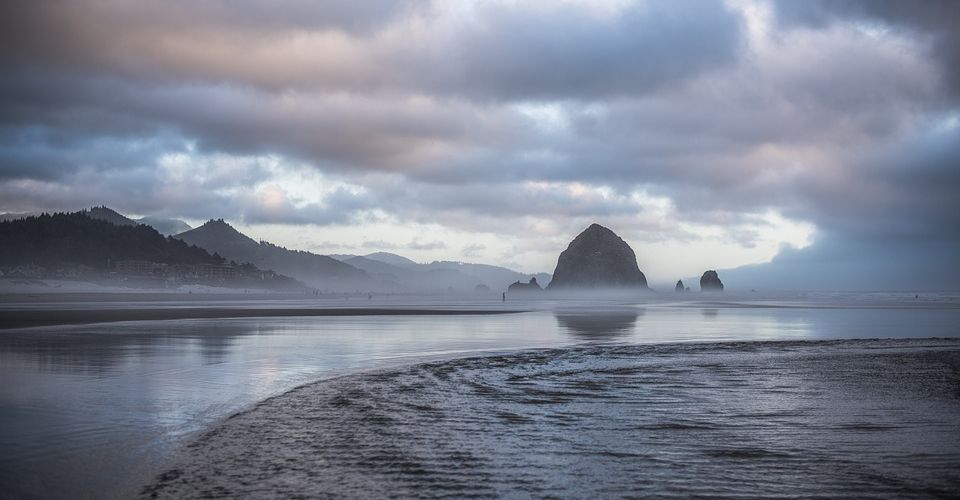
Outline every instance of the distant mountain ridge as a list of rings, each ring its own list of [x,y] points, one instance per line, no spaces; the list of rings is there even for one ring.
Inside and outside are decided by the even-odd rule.
[[[125,226],[135,226],[139,224],[137,222],[103,205],[82,210],[81,213],[85,214],[92,219],[102,220],[116,225]]]
[[[270,270],[296,278],[311,286],[324,290],[340,291],[423,292],[445,292],[451,290],[466,292],[476,291],[482,285],[493,290],[506,290],[510,283],[520,280],[527,281],[533,276],[542,284],[550,283],[551,275],[546,273],[526,274],[498,266],[450,261],[436,261],[429,263],[419,263],[403,256],[388,252],[376,252],[362,256],[344,254],[329,256],[289,249],[264,241],[258,241],[245,235],[221,219],[211,220],[197,228],[192,229],[184,221],[149,216],[138,219],[130,218],[101,204],[81,211],[86,217],[122,227],[136,227],[143,224],[158,232],[238,263],[250,263],[261,269]],[[21,219],[33,214],[0,214],[0,219]]]
[[[164,218],[152,216],[146,216],[139,219],[131,219],[104,205],[93,207],[84,211],[90,218],[102,220],[118,225],[125,225],[134,226],[140,224],[144,224],[153,228],[165,236],[169,236],[190,230],[191,227],[183,221],[176,219]]]
[[[146,216],[136,220],[137,223],[149,225],[165,236],[171,236],[191,230],[193,228],[182,220],[169,218],[165,218],[153,216]]]
[[[227,259],[251,263],[259,267],[295,277],[311,286],[330,290],[334,289],[345,290],[353,289],[366,290],[375,284],[366,272],[333,258],[304,251],[286,249],[265,241],[257,241],[243,234],[222,219],[211,220],[198,227],[176,235],[174,237],[212,252],[216,252]]]
[[[387,252],[375,252],[370,254],[365,255],[366,258],[386,263],[400,267],[414,267],[420,265],[420,264],[408,258],[395,254]]]
[[[104,221],[123,226],[134,226],[138,224],[146,224],[166,236],[174,235],[191,229],[189,225],[182,220],[155,216],[146,216],[139,219],[131,219],[108,207],[102,205],[80,210],[91,218]],[[9,221],[38,216],[43,212],[21,212],[19,213],[6,213],[0,214],[0,221]]]
[[[549,283],[551,275],[547,273],[525,274],[498,266],[450,261],[438,261],[422,264],[402,256],[387,252],[377,252],[361,256],[340,254],[336,256],[346,263],[364,270],[380,279],[394,281],[422,291],[439,291],[453,289],[464,291],[475,290],[478,285],[484,285],[494,290],[506,290],[509,285],[518,280],[528,281],[530,277],[536,277],[540,283]]]

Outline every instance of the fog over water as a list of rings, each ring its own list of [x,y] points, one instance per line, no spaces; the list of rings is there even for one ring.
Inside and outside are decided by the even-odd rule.
[[[960,0],[464,0],[164,0],[4,0],[0,2],[0,499],[387,497],[918,497],[956,497],[960,489],[960,21]]]
[[[676,300],[671,296],[645,302],[603,299],[573,302],[558,300],[507,301],[507,306],[530,312],[476,316],[364,316],[354,317],[201,319],[129,322],[8,329],[0,334],[0,435],[0,489],[18,496],[91,497],[123,497],[134,493],[179,455],[178,450],[220,419],[304,383],[363,370],[407,366],[422,362],[531,349],[603,344],[608,345],[769,340],[799,341],[847,338],[908,338],[957,337],[960,317],[956,296],[937,295],[914,299],[912,294],[880,294],[873,296],[832,295],[746,300],[735,295]],[[394,297],[362,302],[387,307],[429,307],[422,299]],[[504,308],[498,300],[442,303],[440,307]],[[177,307],[196,307],[185,302]]]

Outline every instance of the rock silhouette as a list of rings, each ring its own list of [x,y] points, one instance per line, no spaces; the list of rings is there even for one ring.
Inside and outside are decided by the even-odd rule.
[[[628,244],[611,230],[597,224],[592,224],[575,238],[560,255],[549,289],[580,287],[592,288],[607,287],[630,287],[647,288],[647,280],[638,267],[635,254]]]
[[[537,292],[542,290],[535,277],[532,277],[528,283],[523,283],[518,280],[512,284],[508,288],[508,292],[512,293],[521,292]]]
[[[684,292],[685,290],[684,284],[683,284],[682,280],[678,280],[675,287],[675,292]]]
[[[701,291],[724,291],[724,286],[715,270],[709,270],[704,272],[700,280]]]

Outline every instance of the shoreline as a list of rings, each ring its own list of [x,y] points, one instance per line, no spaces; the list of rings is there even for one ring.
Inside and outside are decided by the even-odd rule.
[[[0,330],[17,328],[130,321],[144,321],[190,319],[212,319],[270,317],[338,317],[361,316],[407,316],[418,315],[429,316],[452,315],[493,315],[526,312],[525,310],[499,309],[448,309],[369,307],[307,308],[300,307],[280,308],[204,307],[178,307],[174,308],[72,309],[10,309],[0,310]]]
[[[71,431],[72,443],[57,439],[40,445],[81,450],[67,455],[71,468],[51,467],[33,458],[34,440],[22,438],[23,432],[8,433],[12,449],[20,445],[26,458],[4,473],[1,483],[22,486],[23,492],[44,491],[43,478],[57,478],[56,492],[88,491],[107,498],[132,498],[185,456],[184,449],[207,432],[300,387],[451,358],[487,357],[519,350],[547,350],[579,344],[676,343],[813,340],[839,333],[861,339],[870,334],[897,335],[896,328],[905,327],[925,338],[956,337],[954,316],[902,315],[844,314],[836,317],[796,313],[778,319],[773,316],[689,314],[677,308],[651,308],[636,317],[639,327],[617,337],[579,335],[577,328],[588,328],[596,324],[561,323],[549,309],[520,315],[497,314],[450,316],[448,310],[465,308],[465,304],[368,303],[366,297],[357,303],[168,303],[151,305],[167,309],[259,307],[263,309],[312,310],[350,308],[353,314],[366,314],[371,309],[444,309],[432,315],[397,317],[381,316],[316,319],[258,319],[124,323],[105,323],[91,327],[68,326],[0,331],[13,367],[26,366],[24,382],[46,386],[50,380],[70,380],[69,392],[34,398],[33,406],[59,408],[64,397],[84,403],[79,414],[71,410],[60,426],[26,422],[27,428]],[[74,308],[139,309],[151,306],[150,302],[99,304],[86,303],[0,304],[0,312],[36,307],[41,310]],[[130,423],[129,429],[103,430],[104,416]],[[863,323],[895,326],[882,332],[846,327]],[[156,431],[158,417],[175,424],[169,432]],[[719,329],[744,333],[734,339],[715,337]],[[105,457],[104,462],[91,464],[86,457],[93,454]],[[511,305],[487,303],[474,306],[503,309]],[[698,330],[698,325],[708,327],[697,336],[678,333]],[[112,387],[112,397],[103,400],[104,389]],[[151,460],[141,460],[147,448],[151,449]],[[624,326],[615,313],[613,328]],[[596,312],[599,304],[591,303],[584,308]]]
[[[738,296],[724,297],[699,297],[695,300],[676,300],[672,297],[663,297],[659,300],[601,303],[594,297],[586,297],[576,300],[555,297],[551,300],[513,300],[503,303],[499,300],[473,297],[458,297],[453,299],[431,296],[379,296],[371,303],[368,295],[317,298],[298,295],[222,294],[97,294],[93,295],[59,294],[0,294],[0,331],[23,328],[137,321],[206,319],[304,317],[411,316],[457,316],[494,315],[528,312],[536,310],[599,312],[606,307],[645,309],[708,310],[746,310],[805,309],[838,310],[927,310],[958,311],[960,306],[955,297],[947,297],[943,300],[875,300],[871,301],[843,300],[828,301],[818,297],[792,302],[778,297],[768,299]]]

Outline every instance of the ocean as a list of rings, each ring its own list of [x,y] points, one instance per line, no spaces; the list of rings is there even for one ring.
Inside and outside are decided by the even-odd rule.
[[[958,488],[960,417],[960,303],[951,295],[923,300],[904,295],[823,295],[760,301],[739,299],[643,302],[617,301],[528,303],[517,313],[477,316],[387,316],[209,319],[126,322],[10,329],[0,332],[0,493],[10,498],[127,498],[132,496],[195,497],[213,494],[285,498],[298,491],[307,496],[624,496],[947,496]]]
[[[952,497],[960,487],[960,339],[741,342],[575,347],[466,358],[344,377],[294,390],[227,421],[195,442],[182,459],[144,492],[144,497],[177,498],[241,497],[256,498],[329,497],[341,498],[480,497],[708,497],[765,498],[800,497],[863,498]]]

